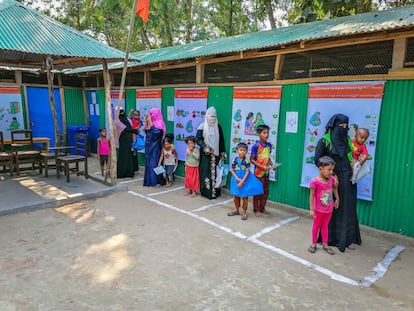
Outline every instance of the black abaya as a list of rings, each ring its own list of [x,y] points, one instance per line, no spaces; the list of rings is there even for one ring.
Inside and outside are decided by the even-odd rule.
[[[200,148],[200,161],[199,165],[200,185],[200,194],[205,197],[209,199],[215,199],[221,195],[221,191],[220,187],[215,188],[216,173],[216,167],[220,159],[220,156],[215,156],[211,154],[207,154],[203,151],[206,146],[203,136],[203,130],[198,130],[196,136],[196,141]],[[220,125],[218,125],[219,131],[219,154],[225,153],[225,146],[223,133],[222,129]]]
[[[329,237],[328,244],[332,246],[336,246],[339,250],[343,252],[345,248],[354,243],[357,244],[361,244],[361,239],[357,214],[356,208],[357,198],[357,188],[356,184],[353,185],[350,180],[352,175],[352,169],[346,154],[345,153],[342,157],[333,153],[324,137],[318,141],[315,151],[315,163],[317,163],[318,159],[323,156],[330,156],[336,163],[334,171],[338,178],[339,182],[339,186],[338,190],[340,198],[339,208],[334,210],[329,225]]]

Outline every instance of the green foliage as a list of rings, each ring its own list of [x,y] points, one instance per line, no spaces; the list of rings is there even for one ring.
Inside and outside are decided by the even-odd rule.
[[[375,10],[379,7],[386,8],[413,4],[414,0],[378,0],[374,2],[370,0],[223,0],[150,0],[149,22],[145,24],[139,17],[135,18],[134,30],[132,36],[131,51],[150,49],[213,39],[222,36],[229,36],[262,30],[266,28],[275,28],[283,25],[306,22],[349,15]],[[125,51],[131,14],[134,0],[20,0],[18,1],[56,19],[57,20],[121,50]]]

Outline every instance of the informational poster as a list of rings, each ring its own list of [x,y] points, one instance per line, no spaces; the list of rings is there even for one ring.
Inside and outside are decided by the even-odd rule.
[[[174,138],[175,136],[174,145],[178,154],[178,159],[185,162],[187,145],[185,143],[185,138],[192,135],[195,136],[199,125],[204,122],[205,112],[207,108],[208,88],[181,88],[175,89],[174,97],[175,99]]]
[[[119,96],[119,91],[111,91],[110,94],[111,99],[112,117],[113,121],[115,122],[116,113],[116,109],[118,104]],[[121,100],[120,109],[125,109],[125,92],[123,92]],[[109,120],[106,109],[105,108],[106,122],[106,129],[109,129],[108,120]],[[129,113],[127,112],[126,112],[127,114]]]
[[[11,139],[11,134],[9,133],[13,130],[24,129],[24,123],[22,107],[20,88],[17,86],[0,86],[0,129],[3,133],[3,139]]]
[[[140,134],[145,137],[145,132],[143,126],[145,123],[145,116],[149,114],[150,109],[157,108],[161,109],[162,95],[162,90],[159,88],[155,89],[138,89],[136,92],[136,108],[140,113],[141,119],[141,123]],[[137,151],[144,154],[145,150]]]
[[[237,155],[237,144],[244,141],[249,147],[249,151],[247,157],[250,157],[251,147],[255,144],[258,139],[256,132],[256,128],[262,124],[267,124],[270,128],[268,141],[272,144],[271,158],[273,163],[276,163],[276,153],[277,139],[279,120],[280,101],[281,97],[281,86],[270,86],[268,87],[235,87],[233,97],[232,125],[230,158],[231,162]],[[275,170],[270,170],[270,180],[275,181]]]
[[[367,163],[371,168],[371,173],[359,181],[357,185],[358,189],[358,199],[372,201],[372,191],[375,157],[375,150],[377,139],[377,133],[384,86],[384,82],[349,82],[345,83],[329,83],[311,84],[309,88],[309,93],[306,130],[301,182],[301,186],[308,187],[311,180],[320,173],[314,163],[314,152],[317,142],[325,133],[325,128],[326,124],[332,115],[340,113],[349,116],[349,137],[354,138],[356,128],[367,128],[370,133],[369,137],[366,143],[369,154],[369,159]]]

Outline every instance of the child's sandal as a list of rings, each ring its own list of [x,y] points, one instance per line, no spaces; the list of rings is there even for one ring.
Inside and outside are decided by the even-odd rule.
[[[233,211],[231,212],[230,212],[226,215],[231,216],[240,215],[239,211]]]
[[[316,245],[310,245],[308,248],[308,252],[313,253],[315,253],[317,248],[316,249]]]
[[[331,248],[327,246],[323,246],[323,250],[329,254],[332,255],[336,254],[335,253],[332,248]]]

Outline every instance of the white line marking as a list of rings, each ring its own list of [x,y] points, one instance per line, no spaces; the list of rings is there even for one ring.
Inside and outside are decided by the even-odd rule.
[[[217,206],[222,205],[229,203],[233,201],[233,199],[229,199],[224,201],[213,203],[214,204],[209,204],[196,209],[192,210],[192,212],[197,212],[205,210],[209,208]]]
[[[332,279],[340,282],[355,286],[360,286],[360,282],[356,281],[327,269],[306,260],[289,253],[281,249],[265,243],[261,241],[254,239],[248,240],[257,245],[265,248],[273,252],[281,255],[287,258],[297,262],[308,267],[309,268],[319,272],[328,276]]]
[[[236,237],[246,240],[280,255],[281,255],[291,260],[295,261],[312,269],[328,276],[332,279],[340,282],[355,286],[360,286],[360,282],[351,279],[336,273],[327,269],[296,256],[276,247],[265,243],[256,239],[251,239],[247,240],[247,236],[239,232],[235,232],[231,229],[227,227],[222,226],[206,218],[192,212],[183,210],[171,205],[138,193],[132,191],[128,191],[128,193],[142,198],[152,202],[159,205],[192,217],[197,219],[205,223],[215,227]]]
[[[271,231],[279,228],[282,226],[295,221],[299,219],[301,217],[297,216],[293,216],[267,227],[263,229],[259,232],[248,237],[248,240],[254,240],[258,238],[267,233],[271,232]]]
[[[166,207],[170,209],[192,217],[204,222],[219,229],[239,238],[244,239],[248,238],[247,237],[247,236],[239,232],[236,232],[231,229],[227,227],[222,226],[206,218],[193,213],[192,212],[183,210],[176,207],[170,204],[166,203],[160,201],[132,191],[127,192],[131,194],[145,199],[158,205]]]
[[[400,245],[396,245],[390,250],[388,252],[385,256],[377,265],[371,272],[368,276],[361,280],[361,286],[365,288],[370,286],[374,283],[380,278],[383,277],[391,263],[394,261],[401,251],[402,252],[405,248],[405,247]]]
[[[167,193],[172,192],[186,188],[183,186],[179,186],[181,187],[178,187],[167,190],[154,193],[148,194],[148,196],[153,196]]]
[[[142,181],[144,178],[142,177],[140,178],[135,179],[131,180],[125,181],[120,182],[120,184],[126,184],[138,181]]]

